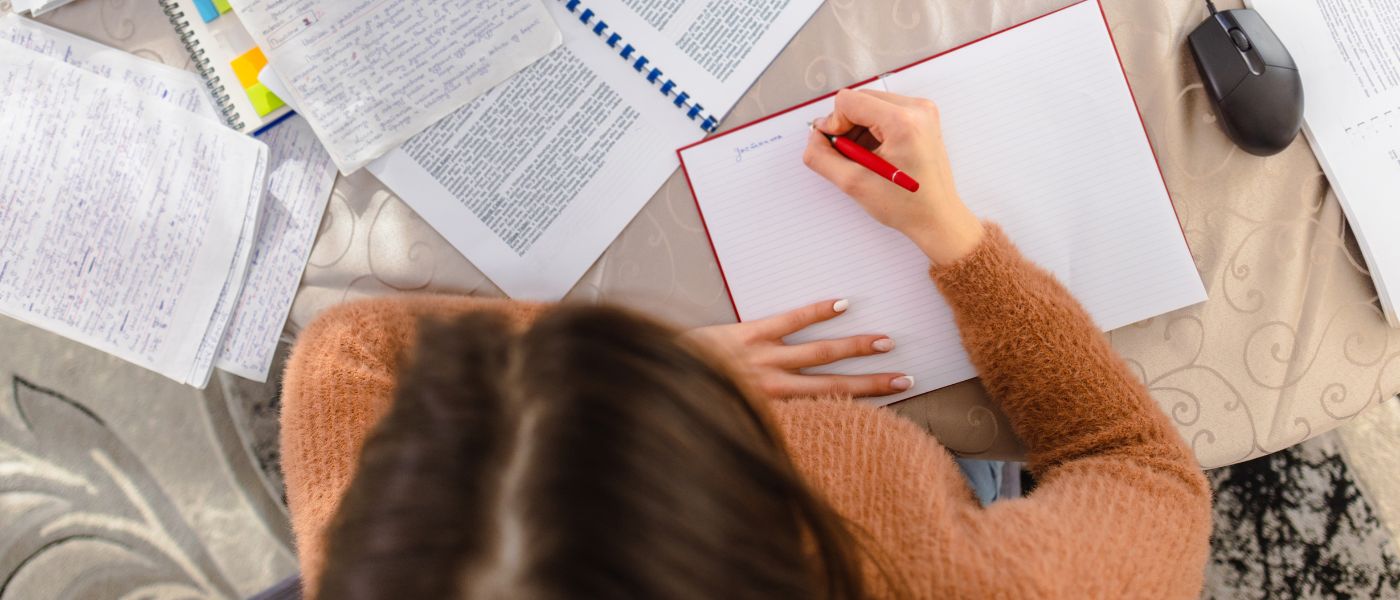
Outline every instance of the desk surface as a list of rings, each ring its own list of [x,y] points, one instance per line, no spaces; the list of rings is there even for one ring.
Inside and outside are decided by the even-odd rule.
[[[1109,336],[1208,468],[1229,464],[1287,447],[1331,429],[1400,389],[1400,330],[1388,329],[1375,303],[1374,292],[1338,204],[1306,143],[1300,140],[1282,154],[1264,160],[1238,151],[1220,132],[1182,40],[1206,15],[1199,0],[1103,0],[1125,67],[1210,298],[1207,303],[1116,330]],[[829,0],[722,124],[730,127],[1065,5],[1069,0]],[[500,295],[497,289],[396,196],[367,173],[339,179],[287,328],[293,334],[322,310],[346,299],[413,291]],[[570,294],[573,298],[617,302],[652,311],[686,325],[731,321],[733,316],[687,187],[676,173]],[[1007,423],[974,380],[901,403],[893,408],[924,425],[950,448],[972,456],[1015,458],[1022,452]],[[44,20],[69,30],[171,64],[188,66],[188,60],[157,12],[135,3],[97,0],[74,3]]]

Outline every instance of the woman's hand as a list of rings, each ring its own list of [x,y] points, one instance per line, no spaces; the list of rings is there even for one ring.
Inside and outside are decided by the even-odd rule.
[[[921,248],[934,265],[954,263],[977,247],[983,235],[983,226],[959,199],[942,139],[937,108],[931,101],[872,90],[841,90],[836,96],[834,113],[817,121],[803,160],[811,169],[834,183],[881,223],[901,232]],[[822,134],[845,135],[857,126],[864,126],[881,144],[874,152],[911,175],[920,183],[920,191],[911,193],[839,154]]]
[[[909,389],[913,384],[913,378],[896,372],[854,376],[800,374],[799,369],[828,364],[842,359],[888,352],[894,348],[894,341],[883,335],[867,335],[789,345],[781,339],[811,325],[837,317],[849,307],[849,301],[839,300],[818,303],[762,320],[698,328],[686,333],[688,337],[733,360],[759,389],[772,398],[831,395],[849,395],[857,397],[889,395]]]

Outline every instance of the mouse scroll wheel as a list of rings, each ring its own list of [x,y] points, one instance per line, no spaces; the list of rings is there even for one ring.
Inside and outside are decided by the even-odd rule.
[[[1251,49],[1252,45],[1249,39],[1242,30],[1237,28],[1229,29],[1229,34],[1237,48],[1241,51],[1247,51]]]

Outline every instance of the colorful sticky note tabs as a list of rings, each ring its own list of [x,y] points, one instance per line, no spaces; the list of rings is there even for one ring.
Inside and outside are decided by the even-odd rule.
[[[267,64],[267,60],[263,52],[257,46],[231,61],[230,65],[236,76],[241,86],[245,91],[259,116],[265,116],[285,105],[284,101],[258,80],[258,75]]]
[[[257,84],[247,88],[246,91],[255,109],[260,117],[265,116],[282,107],[285,105],[284,101],[274,94],[263,84],[258,83]]]
[[[226,13],[230,11],[231,7],[228,0],[213,0],[213,4],[220,14]]]
[[[258,73],[268,64],[265,56],[259,47],[255,47],[234,59],[230,64],[242,87],[248,89],[258,84]]]
[[[221,13],[214,5],[212,0],[193,0],[197,10],[205,23],[211,22],[219,17]]]

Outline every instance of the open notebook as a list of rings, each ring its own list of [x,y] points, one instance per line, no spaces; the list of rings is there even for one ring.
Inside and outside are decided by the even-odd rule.
[[[1207,297],[1192,260],[1098,4],[1088,0],[863,84],[896,93],[933,99],[940,105],[944,135],[961,195],[978,217],[999,223],[1027,257],[1057,274],[1103,328],[1111,329],[1202,301]],[[852,303],[847,314],[788,339],[796,341],[870,333],[889,334],[898,348],[887,355],[848,360],[817,371],[844,373],[899,371],[915,377],[915,388],[882,401],[891,402],[974,377],[950,311],[928,277],[926,257],[901,235],[878,224],[836,188],[805,167],[801,159],[811,120],[831,112],[829,95],[679,151],[739,319],[762,318],[821,299],[848,298]]]

